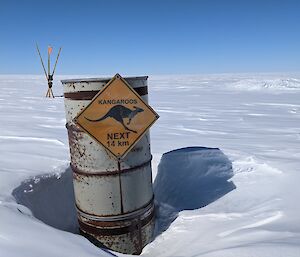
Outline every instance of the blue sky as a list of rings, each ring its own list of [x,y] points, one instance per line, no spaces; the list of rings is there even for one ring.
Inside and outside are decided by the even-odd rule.
[[[61,45],[63,49],[57,70],[57,74],[113,74],[118,73],[127,75],[156,74],[193,74],[235,72],[300,72],[300,1],[254,0],[243,1],[217,0],[159,0],[138,1],[130,0],[53,0],[49,1],[39,0],[0,0],[0,74],[41,74],[42,72],[34,42],[38,43],[45,59],[48,44],[54,46],[54,55]]]

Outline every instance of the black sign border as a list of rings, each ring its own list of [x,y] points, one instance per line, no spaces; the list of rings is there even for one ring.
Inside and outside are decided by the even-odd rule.
[[[118,161],[122,160],[128,153],[136,144],[147,132],[150,127],[156,122],[159,117],[159,115],[155,112],[151,106],[144,101],[141,97],[127,82],[122,76],[117,73],[94,97],[88,105],[82,110],[79,113],[74,119],[75,124],[79,126],[82,129],[97,142],[101,145],[107,150],[115,157],[116,157]],[[144,103],[154,115],[155,119],[146,128],[143,133],[142,132],[131,145],[122,155],[118,155],[114,154],[111,150],[102,143],[95,137],[85,128],[79,123],[78,124],[78,119],[83,113],[96,99],[100,95],[107,89],[109,88],[109,87],[116,79],[120,79],[127,87],[132,93],[136,95],[136,97]]]

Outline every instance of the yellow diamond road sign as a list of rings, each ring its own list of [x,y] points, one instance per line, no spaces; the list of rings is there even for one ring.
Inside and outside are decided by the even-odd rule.
[[[119,159],[123,158],[145,133],[148,129],[159,117],[157,113],[147,104],[143,100],[133,88],[117,73],[107,84],[93,99],[89,105],[75,118],[76,123],[91,136],[100,143],[116,157]]]

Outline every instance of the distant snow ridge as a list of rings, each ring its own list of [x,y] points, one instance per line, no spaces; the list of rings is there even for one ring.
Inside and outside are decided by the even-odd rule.
[[[244,79],[231,83],[227,86],[242,90],[260,90],[267,89],[288,90],[300,90],[300,81],[299,79],[291,78],[276,78],[272,79]]]

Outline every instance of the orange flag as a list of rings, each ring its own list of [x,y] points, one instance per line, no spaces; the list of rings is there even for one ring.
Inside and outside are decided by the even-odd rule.
[[[48,46],[48,55],[50,55],[51,54],[53,49],[52,46]]]

